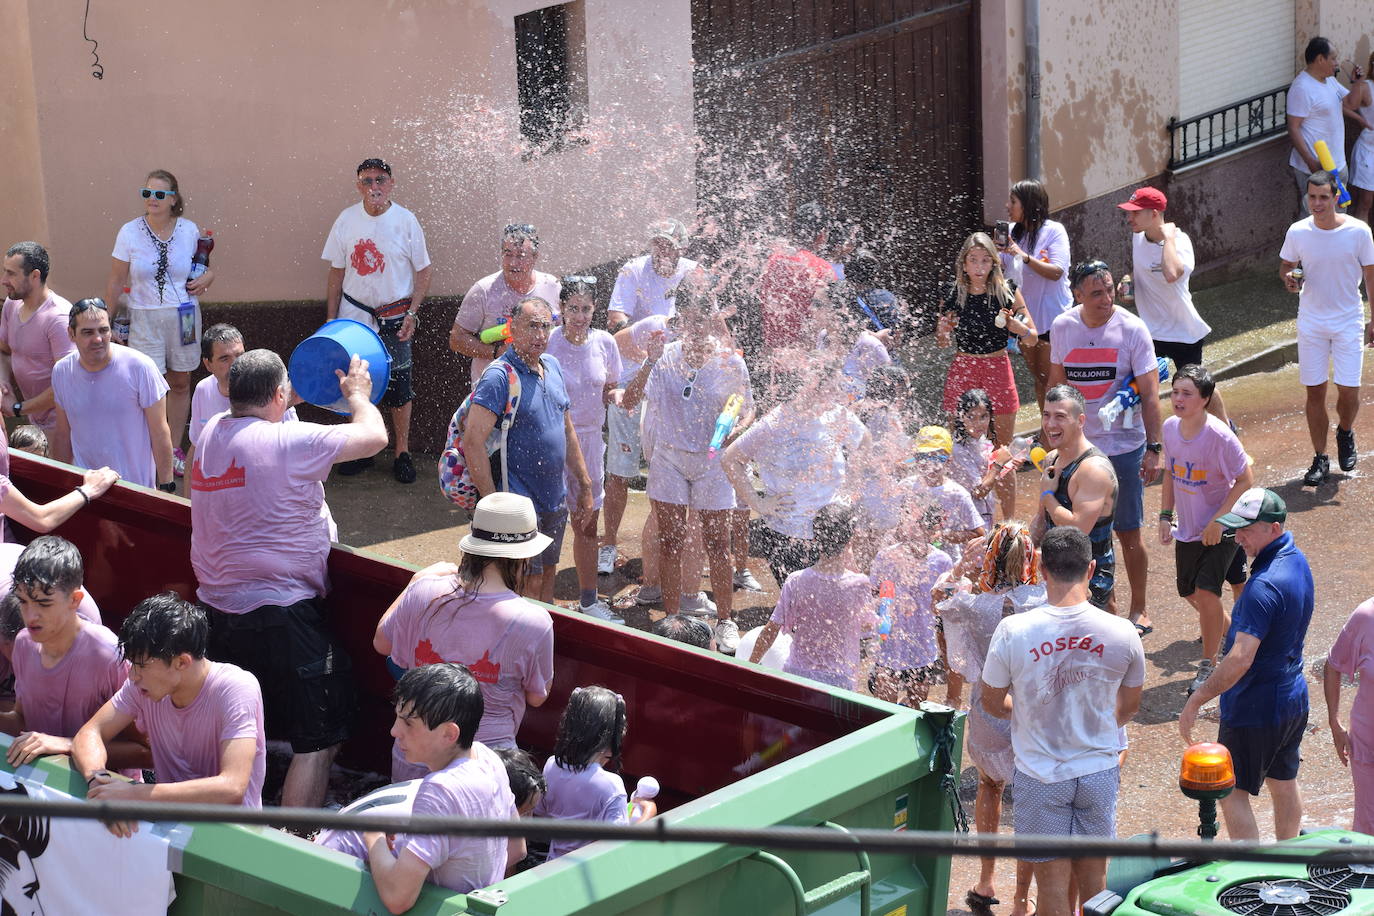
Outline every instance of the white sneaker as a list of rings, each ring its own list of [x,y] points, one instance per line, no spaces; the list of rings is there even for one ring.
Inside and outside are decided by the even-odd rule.
[[[1204,659],[1198,663],[1198,670],[1195,677],[1186,691],[1185,696],[1190,696],[1199,689],[1209,678],[1214,671],[1215,665],[1210,659]]]
[[[611,575],[614,571],[614,566],[617,554],[617,546],[613,544],[599,546],[598,553],[597,572],[601,575]]]
[[[753,592],[762,592],[763,588],[751,571],[747,568],[735,571],[733,578],[733,585],[735,589],[741,589]]]
[[[716,604],[708,598],[705,592],[701,591],[693,595],[681,595],[679,609],[681,613],[694,617],[713,617],[716,613]]]
[[[722,654],[734,655],[740,642],[740,633],[735,620],[728,618],[717,620],[713,633],[717,648]]]
[[[607,623],[622,625],[626,623],[624,619],[612,611],[604,600],[599,599],[592,605],[579,607],[581,613]]]

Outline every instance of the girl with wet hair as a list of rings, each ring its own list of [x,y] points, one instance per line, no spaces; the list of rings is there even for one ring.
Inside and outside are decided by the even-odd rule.
[[[967,753],[979,771],[975,809],[975,822],[979,832],[996,834],[1000,822],[1002,791],[1015,772],[1009,720],[993,718],[982,708],[981,672],[993,634],[1002,618],[1045,603],[1046,597],[1029,531],[1024,524],[1012,521],[997,525],[986,538],[981,564],[968,569],[972,582],[950,595],[953,583],[936,586],[936,596],[947,598],[938,605],[943,624],[949,669],[972,684],[966,734]],[[990,907],[997,904],[993,883],[995,858],[983,857],[978,881],[966,894],[965,902],[977,916],[991,916]],[[1015,896],[1010,916],[1027,916],[1031,873],[1030,864],[1018,861]]]
[[[1038,180],[1022,180],[1011,187],[1005,210],[1011,223],[1007,244],[999,250],[1003,272],[1018,282],[1042,346],[1024,347],[1020,350],[1035,381],[1037,403],[1043,406],[1050,364],[1048,343],[1051,324],[1058,315],[1072,306],[1073,299],[1069,288],[1068,271],[1072,259],[1067,229],[1060,223],[1049,219],[1050,203],[1046,187]]]
[[[620,823],[628,822],[628,799],[622,776],[610,770],[619,770],[621,753],[627,730],[626,703],[620,695],[602,686],[577,687],[571,694],[560,721],[553,754],[546,763],[544,773],[547,789],[541,802],[535,807],[534,815],[563,820],[592,820]],[[550,842],[549,859],[553,859],[586,845],[586,841],[556,839]]]
[[[1005,465],[994,461],[994,448],[989,438],[993,409],[991,398],[983,389],[971,389],[960,395],[952,420],[953,448],[948,477],[969,491],[987,529],[991,530],[994,517],[993,490],[998,492],[1004,519],[1012,517],[1015,511],[1015,479],[1008,477],[1002,482],[996,478]]]

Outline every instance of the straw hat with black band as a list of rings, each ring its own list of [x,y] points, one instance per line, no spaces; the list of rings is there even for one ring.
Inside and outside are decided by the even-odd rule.
[[[482,498],[475,506],[470,531],[460,542],[459,547],[464,553],[487,557],[521,559],[533,557],[543,552],[552,542],[551,538],[537,530],[537,517],[533,503],[528,497],[508,492],[496,492]]]

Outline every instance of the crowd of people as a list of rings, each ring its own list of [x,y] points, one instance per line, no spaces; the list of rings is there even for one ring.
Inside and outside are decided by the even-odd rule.
[[[1146,485],[1160,479],[1157,538],[1173,548],[1176,592],[1198,612],[1201,656],[1178,727],[1190,739],[1202,705],[1220,698],[1220,739],[1234,757],[1238,790],[1221,804],[1230,837],[1259,836],[1250,798],[1269,788],[1278,838],[1295,835],[1303,808],[1295,777],[1309,710],[1301,656],[1315,588],[1278,494],[1261,488],[1204,357],[1208,327],[1188,291],[1197,256],[1161,189],[1142,186],[1119,205],[1133,244],[1129,278],[1092,256],[1078,259],[1040,181],[1012,185],[1004,224],[971,234],[951,257],[950,281],[928,308],[882,289],[881,262],[809,205],[746,282],[685,257],[693,239],[678,219],[659,220],[603,298],[595,276],[543,274],[536,226],[513,222],[500,232],[501,268],[469,289],[449,331],[450,349],[471,359],[471,392],[452,424],[450,448],[477,497],[458,559],[421,569],[379,619],[373,645],[397,674],[392,779],[414,781],[414,813],[503,818],[527,815],[624,821],[631,816],[617,763],[629,731],[624,700],[602,686],[579,685],[563,710],[555,749],[542,770],[516,745],[524,712],[548,701],[555,672],[550,603],[564,537],[570,527],[581,613],[612,626],[626,623],[599,593],[597,579],[627,562],[619,535],[633,479],[648,475],[642,580],[631,601],[663,608],[656,633],[912,707],[942,684],[949,704],[968,707],[967,754],[978,770],[977,829],[997,830],[1004,787],[1015,785],[1018,833],[1113,836],[1127,725],[1139,705],[1149,633]],[[340,213],[325,242],[327,313],[374,327],[391,357],[391,381],[378,409],[364,360],[338,373],[345,423],[302,422],[283,360],[225,323],[202,328],[198,301],[215,280],[175,176],[157,169],[144,178],[142,215],[119,229],[106,296],[69,302],[49,289],[47,250],[23,241],[4,253],[0,412],[28,420],[9,441],[87,469],[80,487],[43,506],[24,498],[0,469],[0,513],[39,533],[51,531],[122,479],[171,491],[184,474],[191,503],[195,602],[168,592],[139,602],[116,633],[102,626],[75,546],[54,535],[0,549],[12,579],[0,616],[16,696],[0,727],[14,735],[10,763],[69,753],[95,798],[262,804],[267,734],[290,739],[283,805],[321,806],[335,754],[352,731],[356,682],[327,614],[327,554],[337,535],[322,485],[332,471],[360,474],[390,442],[396,481],[417,480],[408,442],[416,371],[411,352],[432,270],[419,220],[393,200],[392,165],[374,157],[357,166],[358,203]],[[1289,99],[1306,216],[1291,226],[1280,253],[1282,282],[1298,296],[1299,362],[1315,459],[1302,482],[1316,487],[1328,480],[1326,384],[1337,384],[1337,465],[1352,471],[1363,346],[1374,341],[1359,289],[1374,285],[1374,242],[1367,224],[1336,206],[1342,175],[1308,168],[1335,52],[1314,38],[1304,75],[1311,114]],[[367,861],[386,907],[407,910],[427,880],[460,892],[492,883],[529,860],[523,841],[326,832],[319,842]],[[1374,632],[1374,600],[1357,609],[1327,659],[1326,694],[1337,751],[1355,776],[1357,829],[1374,830],[1374,747],[1367,696],[1357,698],[1349,731],[1340,725],[1340,678],[1360,670]],[[1027,860],[1018,870],[1012,916],[1028,916],[1033,880],[1040,912],[1059,916],[1103,887],[1104,860]],[[953,349],[939,418],[914,414],[908,364],[915,340]],[[781,593],[767,624],[742,636],[734,615],[735,591],[763,591],[749,557],[762,556]],[[1033,377],[1040,429],[1017,438],[1016,352]],[[992,859],[965,900],[981,916],[997,904]],[[1337,111],[1368,119],[1370,82],[1343,100]],[[1016,474],[1038,474],[1034,506],[1017,504]]]

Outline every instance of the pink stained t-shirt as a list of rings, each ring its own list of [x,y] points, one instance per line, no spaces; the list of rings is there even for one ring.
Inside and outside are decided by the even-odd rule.
[[[412,812],[415,816],[437,816],[463,818],[517,819],[518,815],[506,771],[500,759],[479,741],[474,741],[469,756],[458,759],[445,768],[426,775],[415,797]],[[508,840],[503,837],[465,837],[434,834],[399,834],[393,847],[398,856],[408,851],[430,867],[429,882],[460,893],[488,886],[503,879],[506,867]]]
[[[554,756],[550,756],[543,769],[547,790],[533,812],[535,817],[547,817],[560,820],[585,820],[619,823],[628,823],[628,799],[622,775],[607,771],[594,761],[581,770],[560,766]],[[550,842],[549,859],[553,859],[586,845],[591,841],[556,839]]]
[[[193,392],[189,430],[189,439],[194,446],[199,441],[199,437],[208,421],[218,414],[228,412],[231,408],[228,396],[220,392],[217,379],[213,376],[209,376],[199,382]],[[293,422],[298,419],[295,408],[288,408],[283,418],[283,422]]]
[[[853,689],[860,662],[860,640],[864,629],[875,621],[875,604],[867,576],[851,571],[830,575],[818,572],[813,567],[797,571],[788,576],[770,620],[793,635],[792,651],[783,671],[846,689]]]
[[[255,738],[256,753],[242,804],[250,808],[261,808],[266,756],[262,697],[258,682],[249,672],[228,663],[211,662],[209,672],[197,696],[184,708],[175,707],[169,695],[154,703],[133,681],[127,681],[113,697],[114,708],[121,713],[133,716],[136,726],[149,739],[158,783],[172,783],[212,777],[221,773],[221,742],[243,738]]]
[[[940,657],[931,590],[940,576],[953,569],[954,564],[949,555],[938,548],[930,547],[924,556],[914,556],[905,544],[897,544],[880,551],[871,564],[869,580],[873,590],[880,590],[885,580],[893,583],[895,596],[890,634],[880,642],[877,663],[896,670],[906,670],[920,668],[931,664]]]
[[[546,353],[557,359],[563,371],[564,382],[571,404],[570,412],[575,429],[600,431],[606,420],[606,407],[603,397],[604,386],[609,382],[617,382],[622,374],[621,358],[613,337],[605,331],[591,328],[583,344],[575,345],[569,341],[560,326],[551,333]]]
[[[1214,416],[1208,415],[1200,433],[1191,440],[1183,438],[1179,417],[1171,417],[1165,420],[1162,427],[1166,471],[1171,479],[1177,516],[1176,540],[1186,542],[1199,541],[1206,526],[1220,513],[1227,494],[1235,481],[1246,470],[1247,458],[1243,445],[1227,425]]]
[[[51,381],[57,403],[66,414],[70,426],[73,464],[86,468],[112,467],[127,481],[149,487],[157,484],[151,439],[144,410],[158,404],[170,388],[149,357],[131,347],[110,344],[110,363],[95,373],[82,367],[75,352],[63,357],[53,368]]]
[[[1124,417],[1118,417],[1109,429],[1103,428],[1097,411],[1117,393],[1125,377],[1157,372],[1156,354],[1149,330],[1140,318],[1120,307],[1115,307],[1112,316],[1101,326],[1090,329],[1082,319],[1082,305],[1058,315],[1050,329],[1051,363],[1063,366],[1067,382],[1080,391],[1086,402],[1084,433],[1090,442],[1109,456],[1129,453],[1145,444],[1145,428],[1138,416],[1133,428],[1124,428]]]
[[[1361,604],[1353,611],[1330,649],[1327,659],[1332,668],[1345,677],[1360,676],[1359,688],[1351,707],[1349,732],[1351,760],[1361,764],[1374,764],[1374,597]],[[1374,798],[1366,802],[1374,807]]]
[[[76,349],[68,333],[67,325],[71,303],[50,290],[47,298],[26,321],[21,318],[22,300],[5,300],[0,318],[0,345],[10,350],[12,368],[22,399],[34,398],[50,387],[52,370],[57,361]],[[28,420],[46,431],[55,429],[56,415],[54,408],[28,415]]]
[[[554,674],[552,618],[545,609],[508,591],[475,595],[470,600],[452,596],[459,586],[456,576],[429,576],[407,586],[396,609],[383,626],[383,632],[391,642],[390,658],[404,669],[442,662],[466,665],[480,685],[486,710],[474,738],[491,747],[516,747],[516,736],[526,710],[526,693],[548,691]],[[393,781],[411,778],[424,770],[404,761],[393,749]]]
[[[46,667],[41,660],[39,645],[24,628],[16,636],[12,658],[16,679],[16,696],[21,705],[26,729],[69,739],[121,688],[127,679],[128,663],[119,655],[117,635],[104,626],[83,621],[74,642],[65,655],[53,667]]]
[[[310,423],[273,423],[257,417],[213,417],[203,431],[190,472],[192,499],[191,561],[199,584],[197,595],[202,602],[225,613],[242,614],[266,605],[284,606],[328,593],[327,564],[331,536],[323,482],[351,436],[348,425],[328,426]]]
[[[483,330],[503,324],[511,315],[520,301],[527,297],[537,296],[545,300],[554,312],[558,312],[561,290],[561,282],[552,275],[538,271],[532,271],[534,283],[529,293],[521,294],[508,285],[501,270],[475,282],[463,298],[454,322],[455,326],[475,334]],[[492,360],[485,358],[473,358],[471,362],[471,379],[474,385]]]

